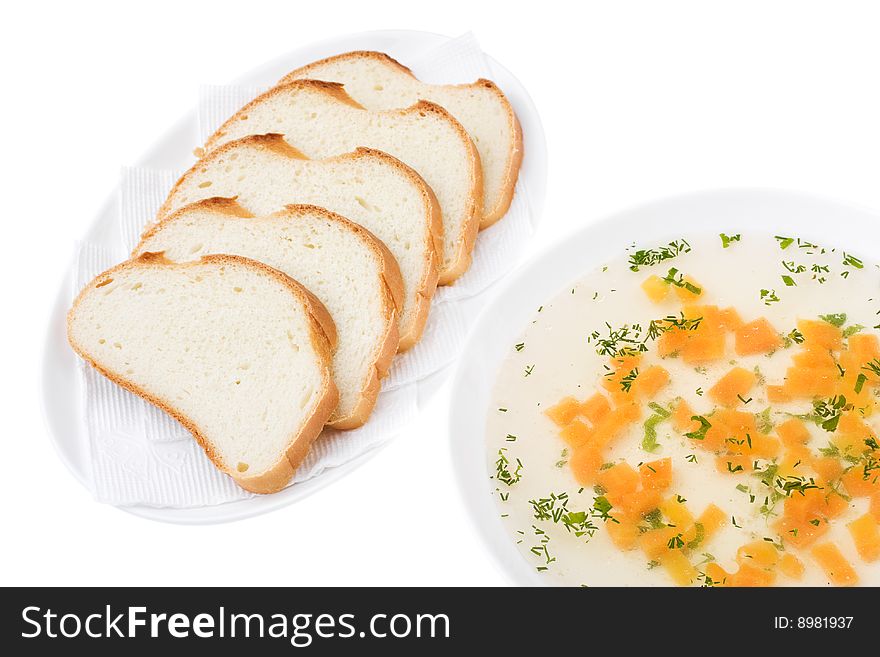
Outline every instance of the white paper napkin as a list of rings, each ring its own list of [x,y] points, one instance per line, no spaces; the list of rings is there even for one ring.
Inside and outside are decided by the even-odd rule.
[[[118,505],[141,505],[186,508],[234,501],[252,497],[216,470],[184,428],[162,412],[105,379],[83,363],[82,370],[86,427],[90,439],[95,495],[99,500]],[[474,314],[465,302],[502,277],[515,263],[534,231],[524,186],[518,184],[511,208],[503,220],[479,234],[472,268],[451,287],[438,288],[423,338],[413,349],[397,357],[384,383],[375,410],[365,426],[345,433],[325,429],[296,475],[294,483],[317,477],[326,470],[347,463],[395,436],[418,412],[418,383],[455,360]],[[114,244],[82,244],[79,249],[76,267],[77,291],[95,275],[126,257],[136,245],[145,226],[152,222],[174,181],[183,173],[184,166],[178,171],[125,168],[120,185],[119,242]],[[424,81],[458,83],[491,76],[487,61],[473,35],[468,34],[404,61]],[[267,79],[264,86],[202,87],[199,108],[199,133],[203,140],[242,105],[276,81]]]

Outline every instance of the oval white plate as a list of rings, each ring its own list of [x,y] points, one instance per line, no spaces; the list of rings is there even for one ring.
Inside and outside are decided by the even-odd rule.
[[[54,302],[44,348],[42,371],[42,398],[44,414],[52,441],[61,459],[84,486],[92,488],[88,439],[85,433],[76,358],[66,341],[66,313],[73,294],[72,265],[60,286]],[[396,30],[361,33],[324,41],[295,50],[254,69],[231,83],[243,85],[272,84],[290,70],[330,55],[353,50],[376,50],[386,52],[403,61],[447,41],[450,37],[427,32]],[[278,493],[219,505],[182,509],[136,506],[122,507],[125,511],[151,519],[177,523],[202,524],[236,520],[263,513],[288,505],[339,479],[378,452],[378,447],[341,466],[327,470],[310,480],[296,484]],[[519,178],[526,188],[533,222],[541,216],[546,186],[546,143],[538,114],[528,93],[513,75],[491,57],[487,57],[494,79],[508,97],[522,125],[526,152]],[[193,163],[192,150],[199,142],[196,111],[191,111],[166,133],[135,165],[144,167],[178,170]],[[89,241],[118,240],[118,190],[113,190],[83,239]],[[448,367],[418,382],[419,407],[423,408],[448,374]],[[476,313],[483,294],[461,301]]]
[[[572,282],[621,252],[637,236],[640,244],[658,243],[692,232],[773,231],[831,243],[853,253],[880,257],[880,213],[798,193],[766,190],[729,190],[700,193],[668,199],[615,214],[573,233],[507,276],[499,291],[474,324],[455,373],[450,419],[450,442],[458,484],[477,530],[503,571],[515,584],[538,587],[547,583],[519,553],[500,520],[487,465],[485,430],[491,395],[497,373],[512,344],[537,308]]]

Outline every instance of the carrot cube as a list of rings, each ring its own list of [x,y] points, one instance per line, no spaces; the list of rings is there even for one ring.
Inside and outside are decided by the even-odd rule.
[[[704,529],[704,540],[708,540],[713,535],[727,522],[727,516],[725,512],[715,505],[710,503],[698,517],[696,522],[702,525]]]
[[[742,546],[737,550],[736,559],[739,564],[747,563],[765,569],[771,568],[777,564],[779,557],[777,548],[771,543],[764,541],[755,541]]]
[[[546,416],[559,426],[563,427],[569,424],[580,412],[580,405],[578,401],[572,397],[568,396],[559,401],[557,404],[545,410],[544,412]]]
[[[805,570],[804,564],[794,555],[790,553],[784,553],[779,561],[779,570],[787,577],[798,580],[802,578]]]
[[[743,322],[737,310],[732,307],[728,307],[719,311],[719,320],[722,328],[729,331],[735,331],[743,325]]]
[[[657,366],[650,366],[640,372],[631,387],[631,393],[635,399],[650,399],[654,397],[660,389],[668,383],[670,378],[668,372],[664,368]]]
[[[712,586],[719,587],[729,586],[729,580],[731,575],[715,562],[710,562],[705,567],[705,572],[707,584],[711,583]]]
[[[569,465],[577,481],[583,485],[591,485],[595,480],[596,475],[602,464],[602,457],[600,451],[590,444],[587,444],[575,449],[569,461]]]
[[[855,520],[847,524],[849,530],[854,542],[857,551],[863,560],[869,562],[880,559],[880,524],[874,516],[869,513],[866,513]]]
[[[643,488],[661,490],[668,488],[671,484],[672,478],[672,463],[671,458],[664,458],[640,465],[639,472]]]
[[[792,367],[787,369],[784,387],[786,393],[795,398],[807,398],[828,397],[835,394],[840,373],[838,369],[820,368]]]
[[[663,501],[659,508],[665,517],[668,519],[670,524],[674,525],[680,532],[689,527],[694,523],[694,517],[687,508],[685,502],[680,502],[678,496],[670,497]]]
[[[811,346],[817,346],[829,350],[835,351],[840,350],[842,343],[842,331],[837,327],[827,322],[819,320],[798,320],[797,327],[804,337],[804,344]]]
[[[787,447],[803,446],[810,441],[811,435],[805,424],[799,418],[790,418],[776,427],[776,431],[783,444]]]
[[[852,567],[834,543],[828,542],[814,546],[811,550],[811,554],[825,573],[831,583],[838,586],[851,586],[858,583],[858,576]]]
[[[655,303],[659,303],[665,300],[669,291],[670,285],[657,275],[651,275],[642,282],[641,287],[650,300]]]
[[[698,333],[692,336],[682,348],[680,353],[683,361],[688,364],[696,365],[716,361],[724,357],[725,353],[725,338],[723,333],[693,332]]]
[[[867,497],[880,493],[880,469],[874,469],[866,472],[864,467],[856,465],[852,467],[842,475],[841,480],[848,494],[854,497]]]
[[[724,406],[732,407],[741,403],[756,382],[756,376],[754,372],[740,367],[734,367],[721,378],[708,392],[711,399]]]
[[[683,283],[689,284],[690,287],[686,286],[678,287],[674,288],[676,296],[683,302],[686,303],[698,299],[703,293],[703,288],[698,282],[688,275],[684,275],[682,278]]]
[[[636,547],[640,531],[637,523],[624,519],[619,519],[618,522],[609,521],[604,525],[612,541],[617,548],[623,551],[628,551]]]
[[[640,481],[639,475],[626,461],[615,465],[610,468],[600,471],[597,476],[597,481],[607,492],[609,496],[616,496],[634,492],[638,489]]]
[[[766,386],[767,398],[770,403],[788,403],[793,399],[783,386],[773,385]]]
[[[578,448],[589,441],[592,431],[584,422],[579,419],[575,419],[562,429],[560,435],[565,442],[572,447]]]
[[[683,553],[681,550],[677,549],[660,554],[657,558],[666,571],[678,586],[688,586],[697,578],[698,572]]]
[[[696,430],[700,427],[700,423],[692,418],[696,415],[688,402],[682,399],[677,404],[672,416],[672,424],[676,431],[683,433],[692,432]]]
[[[767,587],[772,586],[776,578],[775,572],[757,567],[747,563],[743,563],[737,572],[733,574],[729,577],[729,582],[731,586],[742,587]]]
[[[735,351],[739,356],[770,353],[782,347],[782,340],[779,334],[766,318],[762,317],[739,327],[735,334]]]
[[[579,412],[589,420],[593,425],[597,424],[607,416],[611,409],[610,403],[606,397],[600,393],[596,393],[583,402],[580,406]]]

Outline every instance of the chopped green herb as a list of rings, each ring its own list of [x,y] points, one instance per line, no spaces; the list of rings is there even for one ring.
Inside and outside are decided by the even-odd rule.
[[[689,282],[684,280],[684,274],[680,273],[677,268],[670,268],[666,276],[662,280],[676,287],[685,289],[695,295],[699,295],[701,293],[701,289]]]
[[[531,375],[536,365],[532,364],[527,366],[526,367],[524,371],[524,376],[527,377]]]
[[[859,259],[851,255],[844,252],[843,255],[843,265],[853,267],[857,269],[862,269],[864,266],[863,262]]]
[[[783,250],[787,249],[794,241],[794,238],[779,236],[775,236],[775,238],[779,243],[780,248]]]
[[[521,480],[522,476],[523,465],[520,459],[516,458],[516,467],[512,473],[509,468],[510,462],[506,455],[506,448],[502,448],[498,450],[498,458],[496,461],[496,472],[495,479],[505,484],[509,487],[515,485]]]
[[[781,278],[784,284],[788,287],[796,286],[796,283],[792,277],[787,275],[782,275]]]
[[[779,297],[776,294],[775,290],[761,289],[760,292],[760,299],[768,306],[772,304],[780,301]]]
[[[846,323],[847,317],[846,313],[833,313],[835,314],[820,315],[819,318],[824,321],[838,328],[842,326]]]
[[[720,233],[719,237],[720,236],[722,243],[723,248],[728,248],[733,242],[737,242],[741,241],[741,234],[736,234],[729,236],[724,233]]]
[[[665,260],[671,259],[681,254],[690,252],[691,248],[687,241],[683,239],[671,241],[667,244],[651,249],[646,249],[638,250],[629,257],[630,269],[635,272],[639,271],[639,267],[645,267],[654,265]]]
[[[699,421],[701,426],[696,431],[685,433],[685,436],[694,440],[704,440],[708,430],[712,425],[704,416],[691,416],[691,420]]]

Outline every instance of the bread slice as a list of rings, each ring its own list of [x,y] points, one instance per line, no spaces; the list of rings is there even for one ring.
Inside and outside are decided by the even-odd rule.
[[[257,493],[272,493],[287,485],[336,405],[337,392],[330,373],[331,351],[336,338],[333,322],[325,308],[295,280],[261,263],[230,255],[213,255],[182,264],[171,263],[158,254],[144,254],[98,275],[79,295],[68,314],[68,339],[74,350],[102,374],[170,414],[191,432],[213,463],[245,489]]]
[[[319,299],[333,318],[338,336],[332,367],[333,380],[339,391],[339,403],[327,423],[338,429],[354,429],[366,421],[376,401],[381,379],[387,372],[398,345],[396,310],[402,297],[402,282],[396,262],[382,242],[362,227],[324,209],[311,206],[293,206],[269,215],[254,217],[230,199],[217,198],[204,200],[185,207],[170,215],[148,231],[134,253],[161,252],[171,261],[187,261],[210,253],[227,253],[258,260],[298,281]]]
[[[482,213],[482,172],[477,150],[463,127],[443,108],[428,102],[420,102],[406,109],[375,112],[366,110],[350,98],[339,84],[307,80],[301,80],[273,88],[247,104],[218,129],[207,141],[204,149],[209,152],[230,141],[254,134],[282,133],[286,141],[310,158],[327,158],[350,152],[362,146],[387,153],[413,168],[433,190],[440,206],[444,233],[443,258],[440,265],[440,284],[450,284],[468,268]]]
[[[442,227],[439,209],[432,191],[413,170],[385,153],[366,149],[324,160],[308,160],[285,142],[281,135],[271,134],[247,137],[227,143],[203,157],[176,183],[158,214],[160,220],[181,207],[212,196],[234,197],[241,206],[254,215],[270,214],[289,204],[309,204],[323,207],[362,225],[384,242],[395,257],[402,273],[404,292],[399,318],[400,350],[408,349],[418,341],[423,331],[438,278],[438,252],[442,252]]]
[[[517,117],[503,92],[491,81],[482,78],[471,84],[451,85],[435,85],[423,83],[406,67],[382,52],[354,51],[327,58],[295,70],[281,79],[282,85],[298,79],[314,79],[343,84],[346,92],[361,105],[370,110],[386,110],[409,107],[421,100],[430,101],[445,108],[459,121],[471,137],[479,151],[483,174],[484,195],[481,228],[487,227],[502,217],[509,208],[523,155],[522,133]]]

